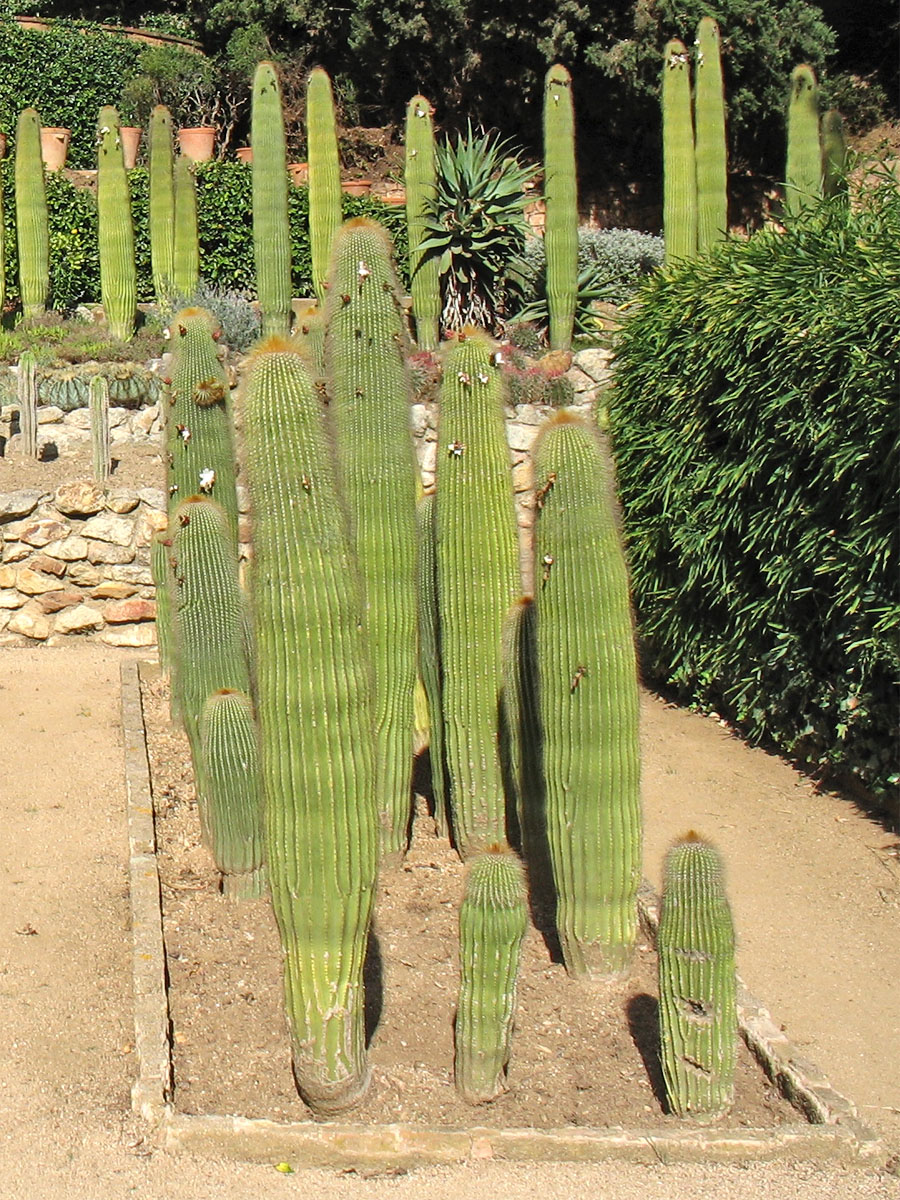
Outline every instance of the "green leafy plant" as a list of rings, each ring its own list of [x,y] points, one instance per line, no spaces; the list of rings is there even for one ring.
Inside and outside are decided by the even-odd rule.
[[[419,247],[424,260],[438,258],[442,289],[442,323],[446,329],[458,330],[470,324],[493,330],[507,309],[507,268],[525,244],[524,185],[533,171],[519,160],[510,141],[492,133],[477,132],[470,124],[466,133],[438,144],[436,193],[425,205],[425,237]]]

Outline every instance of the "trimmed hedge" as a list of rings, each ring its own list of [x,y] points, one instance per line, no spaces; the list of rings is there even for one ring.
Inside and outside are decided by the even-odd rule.
[[[826,204],[781,232],[768,228],[746,241],[729,241],[713,254],[663,271],[647,287],[617,346],[615,384],[609,398],[640,632],[649,673],[699,705],[718,708],[755,739],[771,739],[781,750],[824,767],[848,769],[883,797],[894,795],[898,777],[897,717],[900,710],[900,556],[898,552],[900,328],[900,192],[886,175],[852,211],[839,203]]]
[[[221,288],[255,295],[252,231],[251,166],[235,162],[212,162],[197,166],[198,222],[202,278]],[[46,175],[50,227],[52,300],[54,308],[65,312],[82,303],[100,303],[96,200],[90,190],[75,187],[61,174]],[[150,265],[147,169],[139,167],[129,172],[134,217],[139,301],[150,303],[154,298]],[[313,296],[308,229],[308,189],[292,185],[289,192],[294,296]],[[408,284],[405,208],[374,199],[343,196],[344,217],[366,215],[380,221],[391,231],[403,281]],[[4,223],[8,303],[14,303],[18,295],[13,163],[8,160],[0,165],[4,196]]]

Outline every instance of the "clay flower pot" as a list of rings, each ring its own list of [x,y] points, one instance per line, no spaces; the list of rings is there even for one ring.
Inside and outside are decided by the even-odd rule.
[[[297,162],[287,164],[287,169],[292,183],[298,186],[304,186],[308,185],[309,169],[307,162]]]
[[[133,169],[136,165],[142,134],[142,127],[120,126],[120,138],[122,146],[125,169]]]
[[[355,180],[347,180],[342,183],[342,189],[347,195],[359,197],[370,195],[372,187],[372,181],[367,179],[359,179]]]
[[[235,150],[236,157],[239,161],[247,163],[252,163],[253,157],[253,151],[251,146],[240,146]]]
[[[62,169],[66,161],[71,133],[70,129],[59,127],[41,127],[41,149],[42,159],[47,170],[54,172]]]
[[[0,132],[0,160],[6,157],[8,145],[8,141],[7,134],[3,132]]]
[[[204,162],[212,159],[214,153],[216,133],[216,127],[202,126],[200,127],[189,127],[179,129],[177,135],[181,154],[195,162]]]

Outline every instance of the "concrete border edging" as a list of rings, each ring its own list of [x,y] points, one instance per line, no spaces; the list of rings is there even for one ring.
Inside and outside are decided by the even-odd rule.
[[[832,1088],[822,1071],[804,1060],[771,1016],[738,981],[739,1031],[765,1072],[811,1123],[767,1129],[723,1129],[693,1126],[682,1129],[561,1128],[556,1130],[472,1128],[468,1129],[305,1122],[285,1123],[235,1116],[181,1114],[174,1108],[170,1025],[166,983],[165,953],[152,798],[140,688],[141,671],[151,665],[129,660],[121,665],[123,727],[129,835],[137,1077],[132,1089],[132,1108],[153,1127],[164,1149],[250,1161],[290,1161],[294,1167],[405,1167],[452,1164],[472,1160],[596,1162],[613,1159],[646,1164],[804,1160],[870,1167],[888,1159],[888,1150],[878,1135],[858,1118],[855,1106]],[[659,902],[647,882],[639,895],[640,920],[647,935],[655,941]]]

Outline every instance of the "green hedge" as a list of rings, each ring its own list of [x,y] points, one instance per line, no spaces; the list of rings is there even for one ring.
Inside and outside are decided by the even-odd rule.
[[[621,338],[610,405],[639,626],[649,672],[692,700],[725,713],[755,738],[770,739],[785,751],[821,765],[849,769],[882,796],[893,795],[898,775],[898,669],[900,665],[900,555],[898,551],[900,328],[900,193],[887,177],[870,191],[860,209],[824,205],[807,219],[726,244],[716,254],[662,272],[647,287]]]
[[[198,223],[201,246],[201,275],[219,287],[255,293],[252,233],[251,167],[241,163],[211,162],[198,167]],[[75,187],[61,174],[46,176],[50,221],[52,297],[55,309],[66,311],[81,303],[100,303],[96,201],[89,190]],[[139,300],[147,302],[154,300],[150,267],[147,170],[137,167],[129,173],[135,226]],[[308,229],[308,189],[291,185],[289,196],[293,258],[294,295],[313,296]],[[343,196],[344,217],[366,215],[379,219],[392,232],[402,275],[408,282],[405,209],[375,199]],[[7,289],[8,302],[14,303],[18,295],[14,197],[12,161],[2,163]]]

